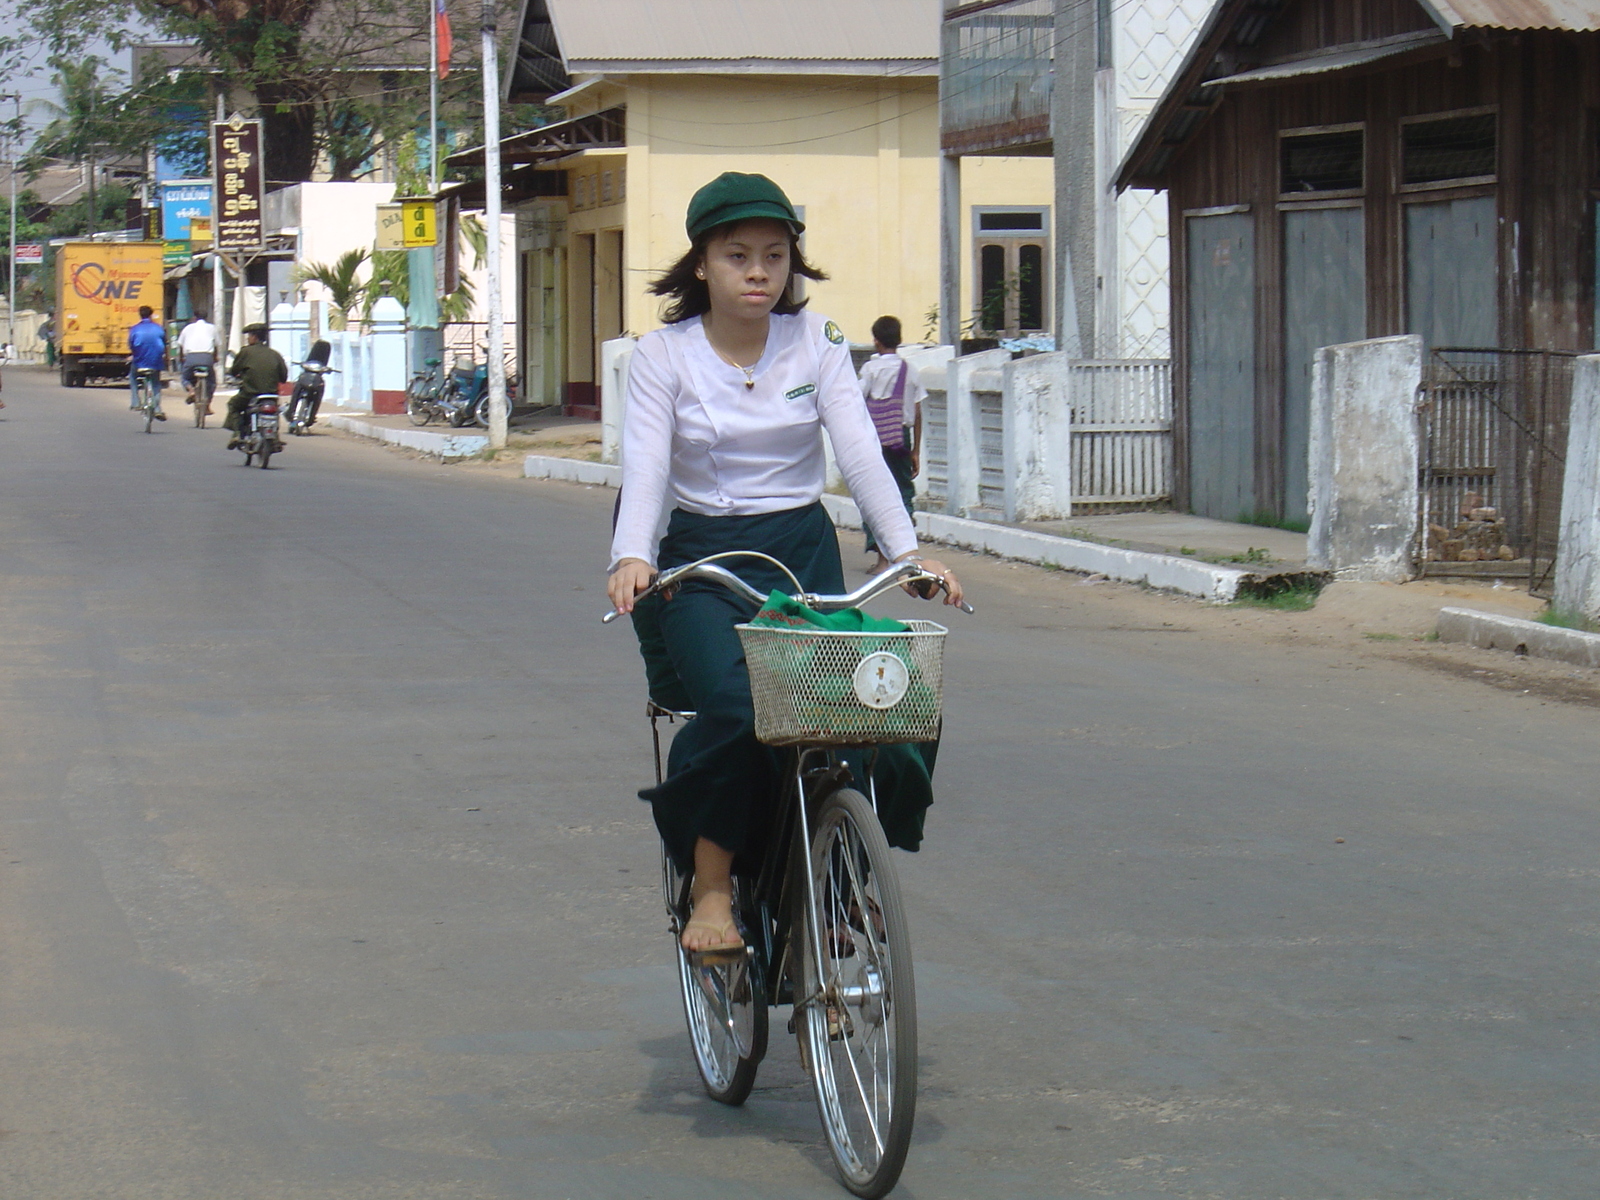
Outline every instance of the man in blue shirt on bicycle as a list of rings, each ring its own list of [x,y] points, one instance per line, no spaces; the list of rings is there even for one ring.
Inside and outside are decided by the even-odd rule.
[[[137,410],[140,406],[138,379],[140,370],[149,370],[153,372],[154,395],[157,420],[166,421],[166,415],[160,411],[161,373],[166,357],[166,336],[160,325],[153,321],[153,309],[149,306],[142,306],[138,309],[140,321],[129,329],[128,342],[131,356],[130,381],[130,410]]]

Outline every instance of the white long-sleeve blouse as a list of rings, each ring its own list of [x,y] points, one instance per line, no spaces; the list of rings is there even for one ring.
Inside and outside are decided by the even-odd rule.
[[[818,501],[825,485],[824,429],[848,487],[891,559],[916,549],[916,533],[886,464],[841,331],[823,316],[803,313],[771,316],[766,350],[752,370],[756,386],[747,389],[745,372],[726,362],[711,348],[698,316],[649,333],[639,340],[630,364],[622,442],[622,493],[610,557],[613,569],[624,557],[655,564],[660,521],[666,503],[700,515],[752,515],[799,507]]]

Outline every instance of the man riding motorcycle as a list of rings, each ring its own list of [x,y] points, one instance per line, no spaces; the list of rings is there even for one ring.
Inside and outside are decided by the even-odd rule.
[[[258,323],[244,327],[247,344],[236,353],[227,375],[240,381],[240,389],[229,401],[224,427],[234,435],[227,449],[239,448],[242,430],[241,420],[245,409],[259,394],[277,394],[278,385],[288,381],[288,368],[282,356],[267,344],[268,326]]]

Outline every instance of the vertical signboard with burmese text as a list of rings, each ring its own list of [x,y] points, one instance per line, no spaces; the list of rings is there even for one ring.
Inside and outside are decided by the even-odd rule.
[[[263,244],[263,226],[261,210],[263,183],[261,160],[262,128],[259,120],[244,120],[237,115],[225,122],[217,122],[212,125],[215,180],[213,211],[215,249],[224,250],[258,250]]]

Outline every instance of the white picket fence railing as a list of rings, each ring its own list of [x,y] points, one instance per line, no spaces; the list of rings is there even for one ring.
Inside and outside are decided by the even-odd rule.
[[[1069,515],[1075,506],[1154,505],[1169,502],[1172,494],[1173,431],[1170,362],[1164,359],[1069,359],[1048,354],[1004,364],[992,350],[963,370],[955,359],[943,371],[929,370],[923,379],[930,392],[924,405],[923,504],[936,510],[1003,516],[1009,520]],[[952,410],[961,415],[962,436],[976,442],[964,453],[952,446]],[[966,395],[951,397],[946,390],[958,375],[969,381]],[[976,478],[960,482],[961,461],[970,462]],[[1061,483],[1070,477],[1070,499]],[[1070,440],[1058,435],[1070,428]]]
[[[1172,491],[1172,405],[1170,361],[1161,359],[1074,360],[1069,366],[1072,431],[1072,501],[1074,505],[1154,503],[1170,500]]]

